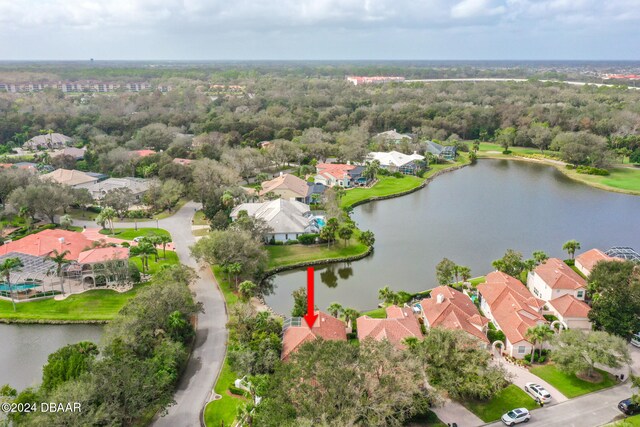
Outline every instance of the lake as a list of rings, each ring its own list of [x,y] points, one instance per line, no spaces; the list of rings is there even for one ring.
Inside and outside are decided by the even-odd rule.
[[[316,305],[323,310],[333,301],[362,311],[375,308],[379,302],[377,298],[378,289],[388,286],[394,290],[419,291],[436,287],[435,266],[444,257],[471,268],[473,276],[480,276],[492,271],[491,262],[501,257],[508,248],[514,248],[528,258],[534,250],[542,250],[551,256],[568,258],[561,248],[564,242],[573,238],[581,242],[583,251],[595,247],[605,250],[613,246],[630,246],[640,250],[640,197],[599,190],[569,179],[553,167],[536,163],[504,160],[481,160],[477,164],[439,176],[423,189],[406,196],[369,203],[355,208],[352,216],[361,230],[373,230],[376,238],[374,254],[364,259],[348,264],[337,264],[316,268]],[[292,291],[307,284],[304,270],[294,270],[274,276],[274,293],[266,297],[266,301],[276,312],[288,315],[293,305]]]
[[[103,331],[103,325],[82,325],[78,324],[62,325],[56,325],[0,324],[0,339],[2,346],[0,350],[0,385],[9,384],[20,391],[26,387],[40,383],[42,376],[42,366],[46,363],[49,354],[68,344],[84,341],[90,341],[99,344]]]

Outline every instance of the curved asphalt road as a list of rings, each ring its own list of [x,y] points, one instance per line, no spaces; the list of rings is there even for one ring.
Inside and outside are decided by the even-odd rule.
[[[195,299],[203,304],[204,312],[198,315],[195,344],[186,369],[179,383],[174,398],[177,404],[170,407],[167,414],[154,420],[153,426],[182,427],[191,427],[201,425],[201,412],[209,400],[217,377],[225,357],[227,335],[226,326],[227,318],[224,300],[209,266],[199,266],[190,254],[189,247],[196,242],[191,230],[192,221],[195,211],[202,206],[192,201],[186,204],[172,216],[158,221],[158,226],[171,234],[176,251],[182,263],[197,270],[199,277],[191,288],[195,293]],[[89,221],[74,220],[73,224],[79,226],[96,227],[97,223]],[[138,222],[138,227],[156,228],[156,221]],[[113,227],[124,228],[135,228],[135,223],[127,222],[123,223],[115,223]]]

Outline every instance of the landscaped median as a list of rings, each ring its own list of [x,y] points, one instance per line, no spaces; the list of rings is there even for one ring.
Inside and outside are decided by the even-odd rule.
[[[617,384],[615,379],[610,373],[597,369],[595,370],[601,374],[601,380],[598,382],[587,381],[579,378],[575,375],[565,373],[559,370],[555,364],[548,364],[543,366],[537,366],[530,368],[530,372],[547,382],[567,397],[572,398],[607,388],[611,387]]]
[[[511,384],[498,393],[498,394],[488,401],[467,401],[461,402],[464,406],[472,412],[482,420],[487,423],[499,420],[503,414],[515,408],[519,408],[523,407],[531,410],[540,407],[530,396],[514,384]]]

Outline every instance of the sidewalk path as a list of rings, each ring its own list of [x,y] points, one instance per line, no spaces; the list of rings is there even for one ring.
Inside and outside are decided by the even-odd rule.
[[[483,425],[485,423],[469,410],[459,403],[451,400],[446,400],[443,406],[437,407],[432,407],[431,409],[443,423],[448,424],[456,423],[460,427],[475,427]]]

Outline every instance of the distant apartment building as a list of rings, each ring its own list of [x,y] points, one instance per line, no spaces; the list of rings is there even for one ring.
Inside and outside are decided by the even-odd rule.
[[[89,81],[60,81],[56,82],[42,82],[4,83],[0,82],[0,92],[20,93],[21,92],[38,92],[50,88],[56,89],[66,93],[87,92],[106,93],[121,90],[129,92],[138,92],[148,90],[157,90],[161,92],[167,92],[172,90],[172,86],[168,85],[158,85],[154,86],[147,82],[140,82],[123,84],[111,82]]]
[[[390,82],[402,82],[406,79],[404,77],[396,76],[346,76],[346,80],[355,85],[372,84],[378,84]]]

